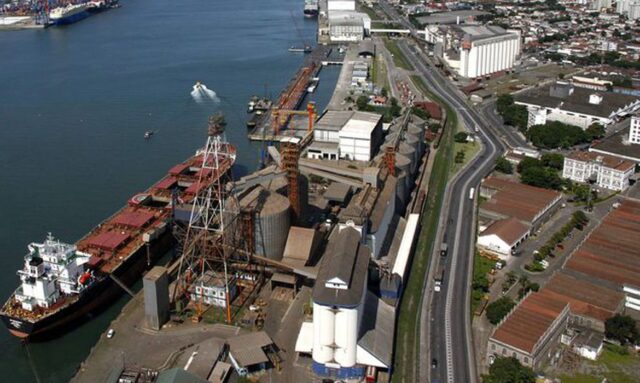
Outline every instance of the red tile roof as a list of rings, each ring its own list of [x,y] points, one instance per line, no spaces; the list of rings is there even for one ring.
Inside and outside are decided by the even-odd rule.
[[[428,112],[431,118],[432,118],[436,120],[441,120],[442,118],[442,109],[437,103],[425,101],[421,101],[419,102],[415,102],[414,104],[415,106]]]
[[[525,222],[533,222],[536,216],[544,211],[548,206],[561,197],[561,193],[551,190],[531,186],[508,180],[495,177],[489,177],[482,182],[483,187],[496,190],[495,194],[488,200],[482,203],[480,207],[485,210],[499,214],[508,217],[514,217]]]
[[[495,235],[497,236],[509,245],[513,246],[516,242],[525,236],[530,229],[530,227],[521,222],[516,218],[512,217],[505,219],[496,221],[480,234],[481,236],[490,235]]]
[[[532,354],[535,350],[536,345],[558,317],[559,317],[568,304],[547,294],[537,293],[532,293],[522,300],[516,308],[499,326],[494,332],[491,338],[495,340]]]
[[[597,161],[602,162],[603,165],[609,168],[625,172],[635,167],[635,163],[631,161],[625,160],[605,154],[601,154],[593,152],[579,151],[572,151],[568,156],[568,158],[579,161],[584,162],[595,162]]]
[[[566,263],[565,267],[594,277],[620,285],[629,284],[640,287],[640,248],[637,241],[640,236],[640,201],[628,199],[624,199],[621,205],[606,216],[598,228],[593,231],[586,240],[572,255]]]

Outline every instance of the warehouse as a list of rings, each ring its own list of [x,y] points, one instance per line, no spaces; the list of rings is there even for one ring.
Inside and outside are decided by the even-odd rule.
[[[353,115],[339,131],[339,140],[340,158],[343,159],[361,161],[370,161],[375,154],[382,140],[382,116],[376,113],[360,112],[355,112]]]
[[[493,223],[479,234],[477,243],[480,248],[498,256],[504,260],[508,260],[513,252],[528,236],[530,232],[530,227],[520,221],[516,218],[512,217],[505,219],[499,220]]]
[[[551,85],[533,89],[526,93],[515,96],[515,104],[526,106],[528,111],[528,127],[535,125],[542,125],[549,121],[557,121],[587,129],[592,123],[598,123],[604,126],[608,126],[624,116],[637,110],[640,106],[640,101],[638,97],[618,93],[595,91],[575,86],[569,83],[559,81]]]

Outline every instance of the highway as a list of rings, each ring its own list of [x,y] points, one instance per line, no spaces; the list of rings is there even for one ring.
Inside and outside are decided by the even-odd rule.
[[[520,147],[526,147],[533,148],[527,141],[524,136],[512,127],[505,126],[501,117],[497,113],[495,109],[497,100],[493,99],[480,106],[483,117],[492,125],[497,128],[500,128],[501,132],[501,136],[508,144],[511,148]]]
[[[470,298],[475,244],[475,209],[480,181],[493,170],[495,159],[506,150],[501,138],[511,144],[509,136],[495,132],[494,127],[466,102],[463,95],[437,70],[426,64],[428,58],[405,40],[399,41],[399,48],[416,69],[416,73],[422,77],[429,89],[456,111],[460,120],[470,129],[480,128],[477,133],[483,144],[482,150],[447,186],[440,219],[440,233],[449,246],[448,256],[440,259],[432,258],[430,272],[425,275],[425,290],[421,304],[422,312],[419,331],[421,340],[417,363],[417,381],[445,382],[476,382],[477,376],[471,330]],[[443,262],[445,272],[441,291],[434,294],[429,276],[434,274],[433,266],[439,261]],[[411,36],[416,38],[417,34],[413,25],[403,18],[386,1],[382,0],[378,3],[390,17],[412,30]],[[437,366],[432,366],[431,359],[437,360]],[[475,191],[470,199],[471,188]]]

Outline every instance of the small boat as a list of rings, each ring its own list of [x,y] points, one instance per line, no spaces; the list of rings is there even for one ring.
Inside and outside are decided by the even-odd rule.
[[[154,131],[149,130],[144,133],[144,137],[145,139],[149,139],[154,135]]]
[[[289,52],[298,53],[310,53],[314,50],[313,49],[311,46],[307,46],[301,47],[291,46],[288,50]]]
[[[248,113],[253,113],[255,110],[256,103],[259,101],[257,96],[253,96],[248,103],[247,112]]]
[[[320,78],[318,77],[313,77],[311,81],[309,83],[307,90],[308,93],[314,93],[318,85]]]

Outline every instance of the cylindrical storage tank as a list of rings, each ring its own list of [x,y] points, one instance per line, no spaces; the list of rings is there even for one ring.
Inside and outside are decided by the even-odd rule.
[[[411,166],[410,175],[412,176],[414,175],[417,168],[417,154],[416,150],[405,142],[401,142],[398,146],[398,152],[411,160]]]
[[[399,133],[390,133],[386,135],[384,142],[387,143],[391,143],[396,142],[399,136]]]
[[[261,209],[254,217],[255,250],[256,254],[265,256],[271,259],[280,260],[282,258],[290,226],[290,202],[287,198],[277,193],[265,190],[259,195]]]
[[[396,153],[395,159],[398,170],[397,174],[398,178],[397,185],[397,199],[401,204],[402,207],[406,206],[408,192],[409,190],[409,185],[413,182],[410,174],[411,164],[411,160],[402,154]],[[401,211],[401,209],[397,209],[395,210]]]
[[[358,311],[355,307],[354,309],[341,309],[336,313],[335,320],[335,336],[334,340],[337,347],[334,354],[334,360],[343,367],[350,367],[355,365],[356,361],[357,345],[358,323]]]
[[[388,132],[389,134],[394,133],[396,133],[400,131],[401,129],[401,124],[399,123],[394,123],[389,127]]]
[[[333,350],[332,346],[334,342],[335,328],[335,315],[330,307],[325,306],[314,303],[313,306],[313,323],[314,331],[312,357],[314,361],[321,363],[325,363],[334,359]]]
[[[414,135],[407,132],[408,133],[405,133],[403,141],[405,142],[416,150],[416,157],[419,163],[420,158],[421,160],[422,154],[422,149],[420,145],[419,138]]]
[[[414,125],[415,126],[410,126],[408,130],[406,131],[410,134],[413,135],[418,139],[419,143],[419,150],[420,156],[421,158],[424,154],[424,150],[426,145],[424,129],[422,129]]]

